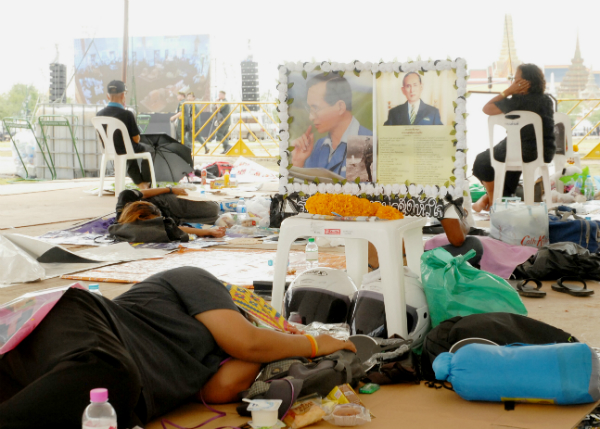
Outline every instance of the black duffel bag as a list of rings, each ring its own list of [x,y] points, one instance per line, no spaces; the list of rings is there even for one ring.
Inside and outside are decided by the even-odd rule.
[[[516,267],[513,273],[514,278],[519,279],[534,278],[540,280],[555,280],[562,277],[571,276],[592,280],[600,280],[600,254],[596,253],[590,253],[590,251],[572,242],[561,242],[548,245],[539,249],[539,251],[525,262]]]
[[[498,312],[469,315],[464,317],[457,316],[442,322],[428,333],[424,340],[422,352],[420,359],[420,378],[429,381],[435,381],[435,374],[432,367],[433,362],[438,355],[444,352],[448,352],[452,346],[461,340],[472,338],[480,338],[489,340],[499,345],[504,345],[517,343],[530,344],[542,344],[579,342],[574,336],[560,329],[528,317],[510,313],[502,313]]]

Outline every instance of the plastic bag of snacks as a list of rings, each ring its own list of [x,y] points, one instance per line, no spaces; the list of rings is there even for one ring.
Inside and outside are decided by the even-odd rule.
[[[315,423],[323,419],[326,414],[325,410],[321,407],[322,401],[320,396],[315,394],[301,398],[294,403],[286,415],[283,421],[292,429],[298,429]]]

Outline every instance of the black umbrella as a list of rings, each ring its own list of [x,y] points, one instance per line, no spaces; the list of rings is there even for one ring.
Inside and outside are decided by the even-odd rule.
[[[157,182],[178,182],[185,176],[193,171],[193,161],[190,149],[165,133],[158,134],[141,134],[140,138],[140,142],[150,146],[153,160],[156,179]]]

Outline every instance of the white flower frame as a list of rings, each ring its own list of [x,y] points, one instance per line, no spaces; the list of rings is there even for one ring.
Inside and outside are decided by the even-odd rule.
[[[292,62],[279,66],[278,101],[278,112],[280,123],[280,169],[279,194],[288,195],[296,192],[303,196],[309,196],[318,193],[345,194],[382,199],[385,195],[392,199],[404,199],[406,207],[406,200],[416,197],[420,200],[443,200],[448,193],[455,199],[469,195],[469,184],[466,178],[466,153],[467,149],[466,134],[466,99],[469,95],[466,89],[468,75],[466,61],[461,58],[454,60],[391,62],[372,63],[356,61],[352,63],[322,62]],[[337,72],[371,73],[378,77],[383,73],[396,73],[417,72],[421,74],[434,71],[438,73],[445,70],[454,70],[456,74],[456,83],[457,97],[453,104],[455,113],[454,128],[451,133],[456,148],[453,174],[446,183],[434,186],[409,183],[389,185],[381,185],[374,183],[352,183],[344,181],[340,183],[332,184],[319,183],[318,179],[310,183],[293,183],[293,179],[288,177],[291,166],[291,149],[289,139],[289,125],[294,119],[288,115],[288,106],[293,100],[288,100],[288,75],[292,72],[301,72],[306,79],[307,74],[314,71]]]

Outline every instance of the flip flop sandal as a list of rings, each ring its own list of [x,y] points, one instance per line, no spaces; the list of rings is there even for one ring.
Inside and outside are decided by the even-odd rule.
[[[553,290],[560,292],[569,294],[575,296],[589,296],[595,293],[593,290],[588,290],[587,285],[585,281],[579,277],[573,276],[566,276],[559,279],[556,284],[554,284],[551,286]],[[563,283],[567,281],[572,282],[578,282],[583,284],[583,288],[572,287]]]
[[[546,296],[546,292],[540,290],[542,286],[542,282],[537,279],[532,278],[528,278],[520,281],[516,284],[517,292],[518,290],[519,295],[526,297],[539,298]],[[532,287],[531,285],[527,286],[529,282],[535,283],[536,287]]]

